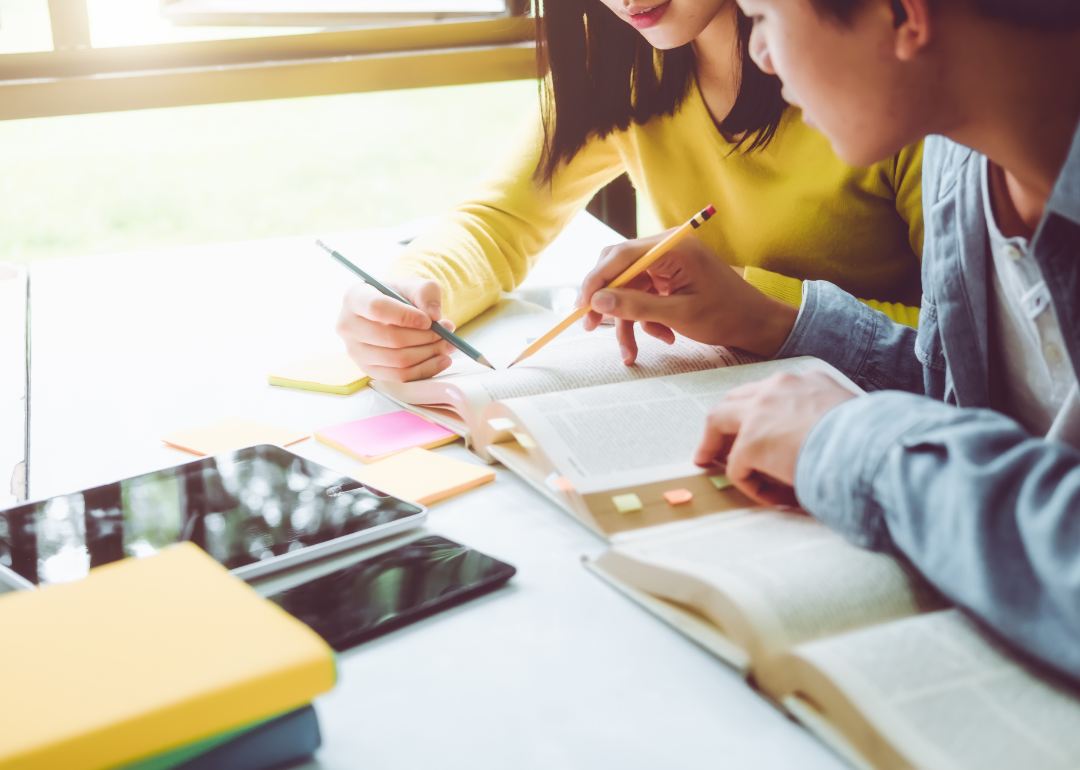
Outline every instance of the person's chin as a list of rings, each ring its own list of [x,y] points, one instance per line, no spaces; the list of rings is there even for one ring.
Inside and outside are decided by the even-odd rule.
[[[891,144],[866,142],[864,137],[836,139],[823,131],[829,141],[834,153],[845,163],[854,167],[868,167],[893,156],[902,149],[903,145],[893,148]]]

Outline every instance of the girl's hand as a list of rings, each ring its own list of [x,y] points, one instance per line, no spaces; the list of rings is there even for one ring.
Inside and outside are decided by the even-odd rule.
[[[388,285],[417,306],[411,307],[384,295],[366,283],[358,283],[349,288],[345,295],[336,328],[337,333],[345,342],[348,355],[365,373],[373,378],[401,382],[432,377],[449,367],[454,347],[429,329],[434,319],[453,332],[454,324],[441,316],[441,288],[431,280],[411,279]]]
[[[602,289],[651,248],[669,235],[669,231],[651,237],[633,240],[604,250],[595,269],[586,277],[576,305],[591,308],[584,321],[586,330],[595,329],[605,315],[617,319],[617,335],[625,364],[632,364],[638,355],[633,323],[639,322],[645,332],[670,344],[675,340],[674,332],[707,344],[734,346],[765,357],[773,356],[787,339],[798,315],[798,309],[762,294],[693,235],[687,237],[628,284],[618,289]]]

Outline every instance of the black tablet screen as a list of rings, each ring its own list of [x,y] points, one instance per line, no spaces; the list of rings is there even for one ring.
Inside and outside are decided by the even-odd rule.
[[[230,570],[301,548],[416,515],[422,508],[360,488],[332,497],[326,490],[352,479],[276,446],[262,445],[219,455],[79,492],[0,511],[0,562],[34,583],[60,583],[83,578],[90,568],[131,556],[147,556],[174,542],[193,541]]]
[[[341,650],[499,586],[515,574],[514,567],[442,537],[430,535],[268,598],[317,631],[334,649]]]

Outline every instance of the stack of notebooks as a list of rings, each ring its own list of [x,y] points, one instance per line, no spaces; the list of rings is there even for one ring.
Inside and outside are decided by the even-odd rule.
[[[333,652],[313,631],[258,595],[194,545],[182,544],[143,560],[129,559],[92,570],[90,576],[80,582],[0,596],[0,681],[4,682],[0,710],[0,769],[129,770],[265,770],[308,757],[320,744],[318,721],[310,701],[332,688],[337,677]]]

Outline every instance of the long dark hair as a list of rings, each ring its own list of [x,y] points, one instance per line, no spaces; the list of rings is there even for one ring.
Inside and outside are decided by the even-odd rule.
[[[656,115],[673,115],[693,85],[694,55],[690,44],[666,51],[654,49],[640,34],[598,0],[542,0],[532,0],[537,21],[537,49],[545,146],[534,177],[548,184],[560,164],[571,160],[591,136],[604,137],[617,130],[626,130],[632,121],[641,125]],[[766,146],[773,138],[785,108],[779,79],[762,72],[749,57],[749,40],[752,22],[736,7],[741,80],[733,107],[717,128],[726,139],[747,152]]]

